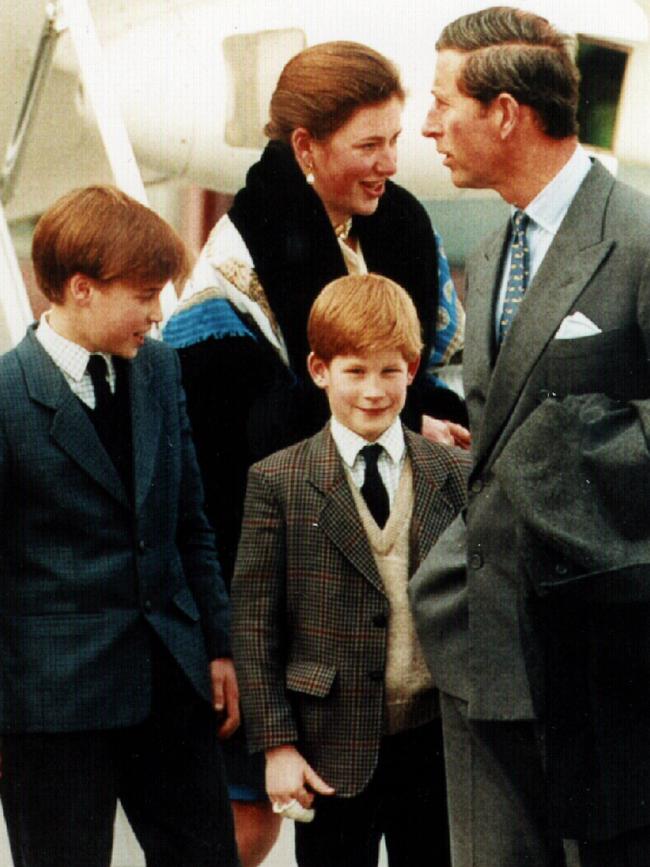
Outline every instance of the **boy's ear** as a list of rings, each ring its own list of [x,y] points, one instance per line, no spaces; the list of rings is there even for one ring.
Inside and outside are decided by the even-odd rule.
[[[416,375],[419,368],[420,362],[420,358],[418,358],[414,361],[408,363],[407,370],[407,376],[408,386],[412,383]]]
[[[328,366],[326,362],[314,354],[314,352],[310,352],[307,361],[308,370],[315,384],[320,388],[325,388],[328,383]]]
[[[95,286],[92,279],[81,273],[74,273],[68,280],[66,287],[66,295],[77,304],[80,306],[87,306],[95,290]]]

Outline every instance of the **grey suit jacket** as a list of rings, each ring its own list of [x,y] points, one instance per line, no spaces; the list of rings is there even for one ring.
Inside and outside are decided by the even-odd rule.
[[[474,719],[497,720],[541,718],[545,720],[548,805],[565,838],[604,839],[650,823],[650,703],[646,700],[650,678],[650,547],[646,516],[650,379],[650,201],[615,180],[596,162],[579,190],[526,296],[509,334],[498,354],[494,342],[494,304],[507,237],[506,229],[489,239],[468,264],[468,290],[465,383],[474,453],[466,518],[454,522],[410,584],[419,633],[438,686],[467,701]],[[562,340],[553,338],[564,318],[579,311],[601,329],[594,337]],[[463,550],[467,550],[467,573],[463,567]]]
[[[343,796],[356,794],[365,786],[375,768],[384,725],[384,682],[389,604],[334,441],[328,429],[251,467],[242,530],[232,590],[234,651],[251,750],[259,750],[294,742],[316,769]],[[468,463],[465,453],[436,446],[405,430],[406,442],[413,466],[414,510],[411,526],[411,552],[413,571],[465,501],[465,482]],[[438,706],[431,690],[423,698],[429,719]]]
[[[567,395],[599,394],[620,403],[650,397],[650,209],[649,199],[619,183],[596,161],[579,190],[521,306],[520,312],[498,354],[494,338],[494,305],[507,239],[507,227],[489,238],[468,263],[466,347],[464,361],[465,390],[473,438],[474,465],[469,482],[469,505],[465,522],[455,522],[411,583],[418,630],[441,688],[468,701],[470,715],[476,719],[530,719],[544,713],[547,688],[552,688],[545,665],[545,630],[541,623],[537,581],[532,581],[517,543],[519,513],[503,480],[494,473],[495,464],[517,430],[543,401]],[[553,339],[564,317],[579,310],[600,328],[601,334],[581,339]],[[561,575],[566,568],[566,560],[548,545],[546,569]],[[628,470],[645,468],[632,453]],[[467,548],[467,576],[462,567],[462,548]],[[621,488],[621,509],[628,508]]]
[[[0,359],[0,720],[0,731],[61,731],[121,727],[140,722],[148,713],[151,695],[151,638],[154,630],[202,695],[209,699],[208,659],[228,654],[228,604],[217,563],[211,531],[202,511],[202,490],[185,410],[178,360],[172,349],[149,340],[128,367],[132,420],[134,498],[132,503],[86,412],[30,329],[21,344]]]

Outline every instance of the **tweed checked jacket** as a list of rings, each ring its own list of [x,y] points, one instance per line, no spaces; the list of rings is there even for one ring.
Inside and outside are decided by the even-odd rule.
[[[233,644],[251,752],[292,742],[340,796],[352,796],[364,788],[375,768],[384,727],[384,682],[389,604],[334,441],[327,426],[320,433],[253,466],[250,470],[243,525],[232,591],[233,617]],[[413,467],[414,509],[411,526],[411,575],[439,535],[461,509],[465,500],[467,459],[463,453],[434,445],[405,429],[406,443]]]
[[[134,497],[132,502],[89,417],[30,328],[22,343],[0,359],[0,714],[0,731],[83,731],[123,727],[141,722],[149,713],[151,694],[150,641],[155,631],[201,695],[210,698],[208,659],[229,654],[228,603],[216,558],[213,535],[201,508],[202,489],[184,404],[178,359],[170,347],[148,340],[128,368],[132,423]]]

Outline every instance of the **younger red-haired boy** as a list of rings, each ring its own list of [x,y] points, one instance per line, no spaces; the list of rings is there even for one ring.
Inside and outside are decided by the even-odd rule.
[[[463,452],[434,444],[403,428],[399,416],[418,365],[421,343],[418,317],[408,294],[391,280],[375,275],[354,275],[331,282],[315,300],[307,326],[311,351],[307,365],[316,384],[327,392],[332,418],[322,432],[251,467],[243,526],[232,590],[234,651],[251,750],[265,752],[267,791],[276,808],[291,815],[301,808],[315,808],[314,821],[296,823],[296,856],[299,867],[375,867],[383,834],[391,865],[450,864],[441,734],[436,695],[417,640],[407,598],[408,580],[440,534],[464,506],[468,457]]]

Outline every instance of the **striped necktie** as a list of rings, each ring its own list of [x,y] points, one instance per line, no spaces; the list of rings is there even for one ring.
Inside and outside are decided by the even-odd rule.
[[[529,273],[529,251],[526,230],[530,219],[522,210],[516,210],[513,216],[513,225],[511,249],[511,261],[502,313],[499,323],[499,343],[502,343],[516,316],[528,285]]]

